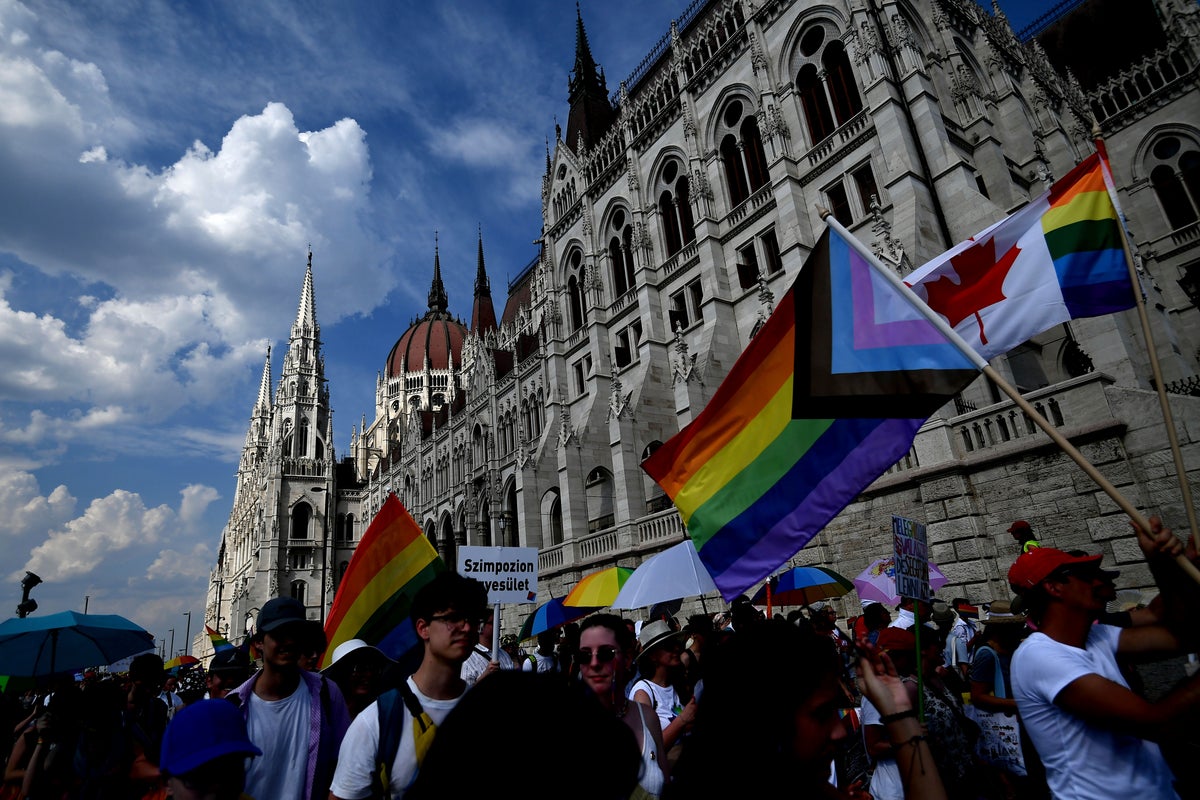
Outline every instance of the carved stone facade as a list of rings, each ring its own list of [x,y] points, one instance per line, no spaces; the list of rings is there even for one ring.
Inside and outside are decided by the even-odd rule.
[[[390,490],[395,491],[448,560],[460,544],[506,543],[538,547],[542,597],[561,596],[586,573],[614,563],[631,566],[686,535],[677,514],[638,465],[646,455],[697,415],[796,274],[822,229],[817,207],[825,206],[899,270],[906,271],[1020,207],[1091,152],[1091,116],[1099,111],[1116,180],[1141,261],[1166,383],[1193,387],[1200,344],[1200,180],[1186,153],[1200,152],[1195,4],[1158,0],[1170,52],[1129,66],[1134,92],[1111,81],[1091,93],[1052,67],[1040,46],[1021,42],[1005,21],[970,0],[832,0],[713,0],[692,5],[609,100],[614,109],[555,141],[546,166],[540,252],[512,285],[495,329],[468,331],[449,371],[455,403],[394,403],[417,369],[380,380],[373,420],[364,420],[352,443],[353,488],[336,490],[338,513],[353,514],[355,541]],[[1003,577],[1017,550],[1005,530],[1015,518],[1029,519],[1047,544],[1102,550],[1122,568],[1122,585],[1138,588],[1151,584],[1121,516],[1107,499],[981,379],[921,430],[912,451],[794,558],[795,563],[823,563],[851,576],[888,549],[892,513],[927,521],[934,554],[956,593],[980,602],[1008,594]],[[1163,454],[1166,433],[1154,417],[1149,368],[1135,315],[1131,312],[1058,326],[993,362],[1138,505],[1185,527],[1178,486]],[[1189,464],[1200,465],[1200,399],[1181,395],[1172,398]],[[577,71],[572,97],[597,89],[602,82]],[[506,609],[506,629],[528,610]]]

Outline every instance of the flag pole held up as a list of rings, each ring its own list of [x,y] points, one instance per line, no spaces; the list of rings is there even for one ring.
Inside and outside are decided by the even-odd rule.
[[[1200,535],[1200,527],[1197,523],[1196,513],[1173,417],[1166,393],[1156,346],[1145,305],[1146,299],[1139,281],[1123,213],[1120,209],[1099,124],[1093,119],[1093,138],[1100,157],[1106,185],[1118,217],[1118,230],[1125,261],[1134,291],[1135,303],[1144,338],[1155,387],[1161,409],[1190,530],[1193,536]]]
[[[931,323],[1027,415],[1069,457],[1132,519],[1141,537],[1151,536],[1149,522],[1093,465],[1010,384],[997,372],[938,314],[926,304],[890,269],[881,263],[871,250],[864,245],[824,208],[818,208],[819,214],[829,227],[838,232],[854,250],[858,253],[911,304],[913,308]],[[1200,570],[1183,555],[1178,555],[1175,560],[1188,576],[1200,584]]]

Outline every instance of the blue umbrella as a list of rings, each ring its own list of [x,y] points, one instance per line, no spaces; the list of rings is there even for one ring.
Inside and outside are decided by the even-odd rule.
[[[822,567],[795,567],[772,579],[772,603],[776,605],[808,605],[818,601],[842,596],[854,590],[854,585],[847,579],[833,570]],[[766,603],[766,583],[752,598],[753,605],[762,605]]]
[[[0,624],[0,674],[18,676],[50,675],[78,670],[86,667],[107,665],[131,655],[154,649],[154,639],[152,635],[120,615],[87,615],[70,610],[46,616],[10,619]]]
[[[553,598],[535,609],[525,621],[518,636],[522,640],[532,638],[542,633],[589,615],[599,609],[592,607],[586,607],[564,606],[564,598]]]

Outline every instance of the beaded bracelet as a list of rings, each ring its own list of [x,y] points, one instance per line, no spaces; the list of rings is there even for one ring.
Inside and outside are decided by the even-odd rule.
[[[880,720],[884,725],[907,718],[914,718],[917,716],[916,711],[910,708],[906,710],[881,716]]]

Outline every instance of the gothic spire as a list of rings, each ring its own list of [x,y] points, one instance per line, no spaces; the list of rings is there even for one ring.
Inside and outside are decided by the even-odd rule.
[[[566,135],[566,144],[572,148],[576,148],[581,137],[585,146],[590,148],[596,144],[613,123],[616,114],[608,98],[608,92],[603,72],[599,70],[591,52],[580,9],[577,1],[576,50],[574,69],[569,81],[569,98],[570,106]]]
[[[573,99],[578,89],[584,91],[598,86],[597,66],[590,49],[579,3],[577,1],[576,53],[571,86],[571,94]]]
[[[448,300],[441,275],[439,249],[437,232],[435,230],[435,248],[434,271],[433,279],[428,297],[428,306],[430,314],[444,315],[448,307]]]
[[[271,404],[270,392],[271,376],[271,347],[268,343],[266,354],[257,401],[255,407],[255,413],[262,411],[269,411]]]
[[[490,292],[490,284],[485,267],[482,239],[481,226],[479,230],[477,268],[472,315],[470,330],[476,333],[482,333],[488,330],[494,330],[498,326],[495,311]]]
[[[308,258],[296,321],[293,326],[292,337],[301,336],[306,329],[310,335],[315,335],[320,330],[316,322],[315,301],[313,288],[312,265],[312,252],[310,248]]]

